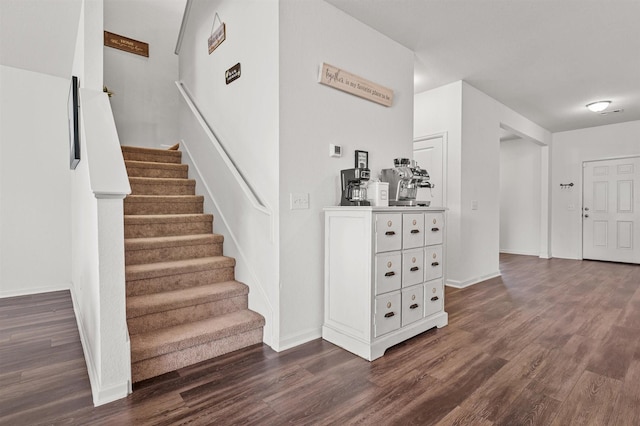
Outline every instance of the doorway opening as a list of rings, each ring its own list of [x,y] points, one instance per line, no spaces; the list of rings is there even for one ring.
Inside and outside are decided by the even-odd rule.
[[[534,143],[512,134],[508,134],[500,138],[500,231],[499,248],[501,253],[540,256],[540,209],[541,189],[540,185],[541,163],[541,148]]]

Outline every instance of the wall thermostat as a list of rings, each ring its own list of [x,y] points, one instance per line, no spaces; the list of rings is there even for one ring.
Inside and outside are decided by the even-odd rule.
[[[330,144],[330,157],[341,157],[342,155],[342,150],[340,145]]]

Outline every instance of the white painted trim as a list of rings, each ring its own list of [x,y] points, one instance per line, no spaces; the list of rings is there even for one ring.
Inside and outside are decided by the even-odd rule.
[[[501,275],[500,271],[496,271],[496,272],[485,275],[467,280],[463,281],[451,280],[447,280],[446,285],[447,286],[455,288],[465,288],[478,283],[497,277]]]
[[[179,54],[186,29],[187,24],[191,6],[192,4],[192,0],[187,0],[186,2],[181,24],[176,45],[174,52],[177,56]]]
[[[0,299],[12,297],[26,296],[29,295],[45,293],[69,290],[71,290],[70,283],[58,283],[60,284],[48,285],[50,286],[35,287],[26,289],[10,290],[6,290],[0,291]]]
[[[269,312],[268,313],[258,312],[264,316],[268,316],[271,320],[267,320],[264,329],[264,335],[263,339],[266,344],[272,347],[276,344],[273,334],[274,315],[272,306],[262,283],[254,269],[251,265],[245,253],[240,245],[236,236],[229,226],[226,226],[228,222],[211,190],[203,176],[198,166],[190,152],[188,147],[184,140],[180,140],[180,145],[184,153],[189,157],[189,161],[193,166],[194,176],[198,184],[202,184],[209,198],[218,212],[219,219],[224,223],[231,238],[246,269],[256,286],[262,300]]]
[[[297,333],[290,336],[284,338],[279,342],[277,347],[273,347],[274,351],[280,352],[300,345],[308,342],[322,337],[322,327],[314,327]]]
[[[103,387],[100,383],[100,379],[93,362],[94,358],[88,343],[88,335],[83,322],[80,309],[76,302],[76,298],[72,287],[71,294],[73,307],[77,325],[91,387],[94,407],[106,404],[125,397],[130,393],[130,383],[128,382],[118,384],[107,387]]]

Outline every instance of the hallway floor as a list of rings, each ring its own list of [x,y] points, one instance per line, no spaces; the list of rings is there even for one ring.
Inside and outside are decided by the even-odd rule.
[[[320,339],[278,354],[261,344],[136,384],[130,397],[96,408],[92,407],[89,383],[68,291],[0,300],[0,424],[105,424],[130,425],[283,424],[463,424],[486,425],[557,424],[640,425],[640,266],[636,265],[501,255],[502,276],[465,289],[447,289],[445,308],[449,315],[449,326],[421,334],[388,350],[384,357],[370,363]]]

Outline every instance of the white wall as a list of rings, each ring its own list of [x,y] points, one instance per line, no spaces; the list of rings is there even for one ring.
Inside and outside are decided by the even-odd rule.
[[[540,252],[540,206],[541,147],[529,141],[521,139],[504,141],[500,143],[500,252],[518,254],[539,256]]]
[[[640,121],[633,121],[624,123],[595,127],[553,134],[551,178],[552,198],[552,253],[553,257],[576,259],[582,259],[582,221],[581,217],[582,199],[582,162],[601,159],[640,155]],[[573,182],[575,186],[570,189],[560,189],[560,183],[569,183]]]
[[[278,149],[279,117],[278,96],[279,90],[278,67],[278,2],[253,0],[247,1],[220,0],[207,2],[193,2],[179,56],[180,78],[221,143],[248,183],[265,205],[266,214],[250,205],[213,145],[185,102],[180,103],[180,138],[184,140],[185,161],[190,164],[190,175],[197,178],[197,192],[205,196],[205,210],[214,214],[214,231],[225,236],[224,253],[236,258],[236,278],[250,286],[249,306],[266,317],[265,342],[278,349],[279,312],[278,227]],[[208,54],[207,43],[216,11],[226,26],[226,39],[212,54]],[[241,62],[241,77],[230,84],[225,84],[225,70]]]
[[[0,65],[0,142],[2,153],[0,168],[0,297],[50,291],[69,287],[71,279],[70,200],[69,141],[67,121],[67,97],[69,89],[69,80],[48,75]]]
[[[174,82],[178,79],[178,57],[174,52],[178,33],[184,9],[185,0],[104,0],[104,30],[149,44],[149,58],[104,46],[104,84],[115,94],[111,99],[112,106],[120,140],[123,145],[145,146],[158,148],[162,145],[174,145],[178,140],[178,97]]]
[[[354,166],[354,150],[369,151],[369,166],[376,177],[382,168],[392,167],[394,157],[410,157],[412,152],[413,84],[413,56],[412,52],[323,1],[280,0],[280,274],[281,342],[283,347],[288,347],[319,336],[323,318],[323,207],[339,205],[339,171]],[[386,107],[317,83],[319,67],[323,61],[394,90],[394,101],[392,107]],[[290,210],[290,193],[309,193],[310,208],[305,210]],[[342,158],[329,158],[329,143],[341,145],[344,152]]]
[[[548,201],[545,167],[548,160],[544,146],[550,144],[551,136],[549,132],[464,82],[457,82],[446,86],[416,95],[414,138],[442,132],[447,134],[448,163],[447,206],[449,210],[447,216],[447,285],[462,287],[499,275],[500,191],[500,127],[505,128],[517,135],[542,145],[540,186],[541,190],[541,244],[546,244],[547,221],[543,219],[542,211],[546,211]],[[477,211],[471,207],[477,202]]]

